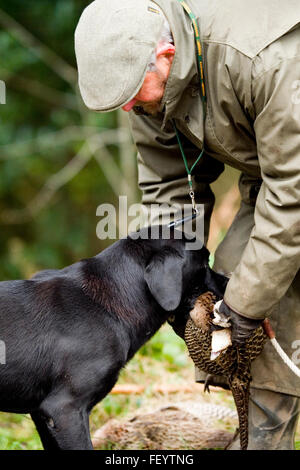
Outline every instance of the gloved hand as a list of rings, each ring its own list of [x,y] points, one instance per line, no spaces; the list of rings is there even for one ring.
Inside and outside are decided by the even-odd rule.
[[[235,345],[242,345],[245,341],[252,333],[252,332],[262,324],[263,320],[255,320],[244,317],[235,312],[223,301],[222,302],[219,308],[219,312],[226,316],[230,317],[231,324],[232,330],[232,343]]]

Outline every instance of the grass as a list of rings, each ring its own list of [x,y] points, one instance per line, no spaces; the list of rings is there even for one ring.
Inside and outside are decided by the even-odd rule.
[[[154,390],[154,385],[163,384],[183,385],[194,383],[194,368],[191,360],[188,356],[184,342],[174,334],[168,326],[164,326],[148,343],[144,345],[121,373],[118,383],[131,383],[145,386],[144,392],[140,394],[120,395],[108,394],[103,401],[94,408],[90,420],[92,434],[111,418],[123,418],[134,415],[138,410],[152,410],[168,403],[189,400],[199,400],[227,406],[234,409],[233,401],[230,393],[225,391],[215,392],[208,394],[197,394],[190,392],[166,393],[162,394]],[[5,413],[0,413],[0,450],[34,450],[43,449],[40,440],[29,415],[21,415]],[[219,422],[220,428],[233,430],[230,423]],[[299,425],[296,440],[296,448],[300,451],[300,427]]]

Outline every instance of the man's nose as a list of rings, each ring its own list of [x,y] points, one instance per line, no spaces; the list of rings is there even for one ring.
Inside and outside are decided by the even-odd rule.
[[[122,107],[123,110],[127,112],[129,112],[134,106],[137,101],[136,97],[135,99],[134,97],[132,100]]]

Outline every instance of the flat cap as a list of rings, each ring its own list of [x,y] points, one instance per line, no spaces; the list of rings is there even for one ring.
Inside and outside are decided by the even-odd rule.
[[[163,26],[164,18],[159,9],[151,0],[95,0],[82,13],[75,32],[75,48],[78,70],[80,91],[84,102],[88,108],[102,112],[112,111],[125,105],[137,94],[143,83],[151,56],[158,44]]]

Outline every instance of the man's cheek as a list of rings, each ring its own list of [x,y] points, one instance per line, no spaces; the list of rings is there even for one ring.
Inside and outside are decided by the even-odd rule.
[[[159,101],[161,99],[163,91],[163,87],[162,82],[158,73],[156,72],[148,72],[145,79],[141,89],[136,96],[137,100],[143,103]]]

